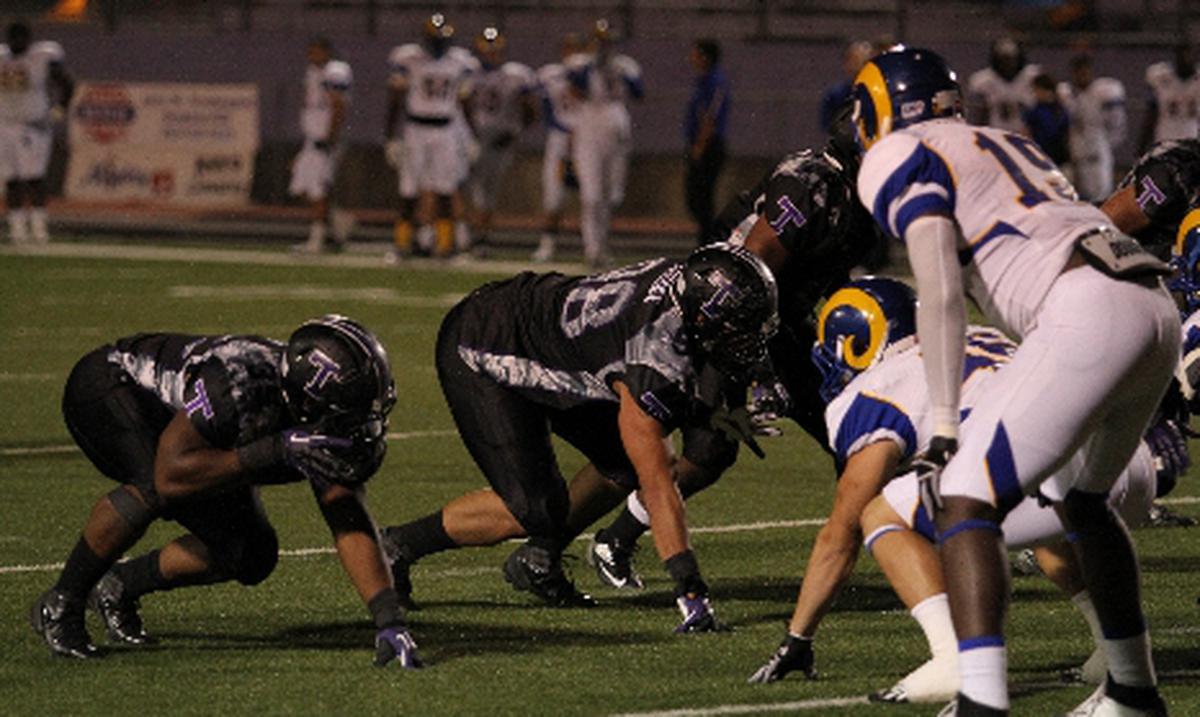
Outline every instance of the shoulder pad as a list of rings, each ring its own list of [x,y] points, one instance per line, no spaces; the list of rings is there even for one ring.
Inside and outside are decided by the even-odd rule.
[[[1174,73],[1173,69],[1167,62],[1158,62],[1147,67],[1145,78],[1147,83],[1153,85],[1157,85],[1169,79]]]
[[[425,56],[425,50],[418,45],[410,43],[393,48],[389,55],[389,63],[393,65],[398,65],[414,61]]]
[[[641,69],[639,64],[627,55],[617,55],[612,61],[614,66],[623,74],[627,76],[636,77],[641,76]]]
[[[46,40],[33,43],[29,50],[29,55],[40,55],[46,57],[49,62],[61,62],[65,55],[63,48],[58,42]]]
[[[350,65],[345,62],[338,60],[331,60],[324,66],[322,75],[324,82],[332,85],[340,89],[345,89],[349,87],[353,80],[353,74]]]

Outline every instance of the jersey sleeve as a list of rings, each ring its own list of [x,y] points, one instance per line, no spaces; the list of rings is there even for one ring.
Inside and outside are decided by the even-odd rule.
[[[530,67],[520,63],[514,62],[509,62],[505,64],[505,70],[513,79],[514,84],[518,89],[518,93],[524,95],[535,91],[538,87],[538,78]]]
[[[657,420],[669,431],[682,425],[688,415],[690,400],[681,387],[647,365],[634,364],[627,367],[622,380],[637,404],[644,412]]]
[[[30,53],[43,57],[48,64],[64,62],[65,57],[65,53],[62,47],[58,42],[52,41],[40,41],[35,43],[30,49]]]
[[[214,447],[227,449],[235,447],[239,438],[240,416],[233,394],[233,384],[226,368],[218,360],[208,360],[193,369],[186,378],[183,396],[184,403],[182,409],[198,432]]]
[[[892,236],[902,240],[911,222],[923,216],[930,215],[954,216],[956,197],[955,179],[949,165],[934,149],[914,136],[902,133],[887,136],[870,149],[864,159],[858,180],[859,195],[864,205],[881,227]]]
[[[620,74],[631,96],[637,99],[641,99],[644,95],[644,87],[642,73],[640,66],[636,61],[625,55],[620,55],[613,59],[613,63]]]
[[[339,61],[331,61],[325,64],[322,76],[322,85],[325,89],[333,91],[348,92],[351,88],[353,81],[353,76],[351,68],[347,63]]]
[[[811,161],[793,171],[778,171],[772,175],[766,186],[764,196],[763,215],[775,232],[783,246],[794,256],[803,257],[806,247],[814,247],[829,234],[831,204],[844,200],[831,184],[833,177],[812,166],[815,162]]]
[[[412,64],[419,53],[419,48],[415,45],[409,44],[395,47],[390,53],[388,58],[389,78],[389,83],[394,85],[406,83],[412,71]]]
[[[831,447],[839,464],[843,465],[853,455],[869,445],[883,441],[891,441],[898,445],[902,453],[901,462],[912,457],[918,444],[916,429],[908,413],[900,406],[879,396],[864,392],[856,393],[839,411],[832,407],[827,415],[827,425]]]

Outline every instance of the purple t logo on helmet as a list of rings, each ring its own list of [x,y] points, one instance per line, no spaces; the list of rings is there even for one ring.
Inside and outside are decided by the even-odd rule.
[[[327,383],[332,379],[336,381],[341,368],[339,364],[319,349],[313,349],[306,358],[317,370],[304,385],[304,392],[314,398],[319,398],[321,392]]]

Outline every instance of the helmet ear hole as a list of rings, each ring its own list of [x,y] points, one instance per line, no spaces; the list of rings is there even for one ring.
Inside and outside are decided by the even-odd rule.
[[[916,296],[910,287],[894,279],[879,277],[865,277],[850,282],[830,296],[819,312],[816,343],[813,350],[813,360],[823,378],[820,394],[826,403],[836,397],[850,380],[876,363],[888,349],[916,335]]]

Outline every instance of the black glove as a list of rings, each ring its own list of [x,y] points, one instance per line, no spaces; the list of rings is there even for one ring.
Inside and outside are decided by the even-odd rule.
[[[341,453],[351,448],[354,444],[350,439],[311,433],[302,429],[288,429],[281,432],[264,437],[239,448],[238,453],[243,469],[253,473],[280,466],[288,466],[308,479],[335,483],[352,484],[356,482],[354,467]]]
[[[940,491],[940,474],[957,449],[957,439],[936,435],[932,439],[928,449],[910,463],[910,470],[915,473],[918,480],[918,491],[921,503],[930,519],[934,518],[935,514],[944,507]]]
[[[809,679],[817,679],[817,673],[814,666],[815,659],[812,646],[813,642],[812,638],[797,637],[789,633],[784,639],[769,660],[750,676],[747,682],[763,684],[779,680],[791,672],[799,670]]]
[[[765,458],[765,454],[755,439],[758,428],[747,406],[740,406],[731,410],[722,406],[715,409],[710,418],[710,425],[712,429],[720,433],[728,440],[734,443],[744,442],[759,459]]]
[[[374,665],[382,667],[394,662],[402,668],[407,669],[418,669],[424,666],[416,651],[417,646],[408,629],[401,625],[394,625],[379,629],[375,640],[376,652],[374,660]]]

